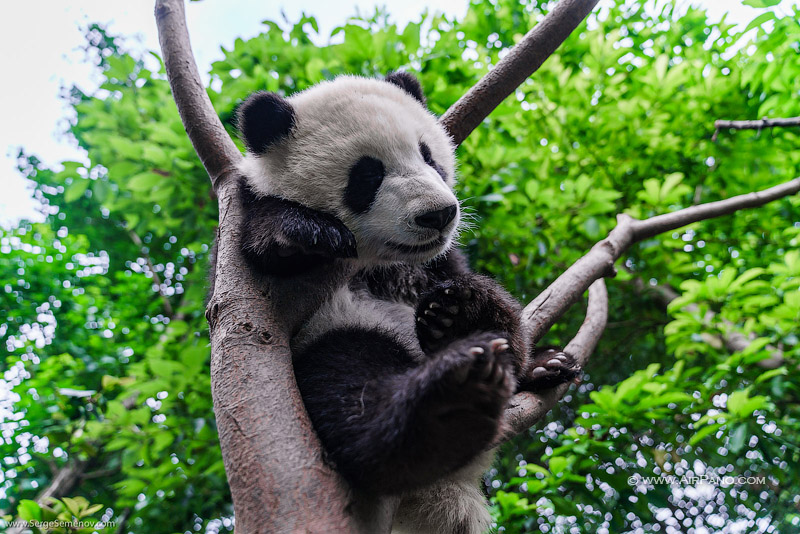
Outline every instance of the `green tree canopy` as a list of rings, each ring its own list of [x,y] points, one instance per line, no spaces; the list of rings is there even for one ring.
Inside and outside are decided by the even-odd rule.
[[[93,25],[87,31],[89,59],[95,62],[103,84],[89,95],[73,87],[68,98],[76,117],[69,129],[91,163],[63,162],[58,172],[28,153],[19,153],[19,171],[32,180],[47,217],[44,223],[25,222],[0,234],[0,336],[3,340],[0,515],[33,519],[82,517],[118,523],[126,533],[232,531],[232,511],[212,412],[204,304],[206,263],[218,216],[209,181],[184,132],[162,66],[151,57],[128,52],[122,40]],[[610,289],[610,325],[584,376],[546,423],[509,443],[486,481],[500,532],[710,532],[735,523],[745,531],[793,532],[800,523],[800,429],[796,369],[800,359],[800,199],[793,197],[642,242],[628,252]],[[612,228],[618,212],[645,217],[774,185],[799,175],[798,129],[714,133],[713,120],[800,116],[800,14],[763,10],[743,33],[724,21],[713,25],[699,9],[679,10],[670,2],[627,3],[620,0],[596,13],[461,145],[458,193],[474,222],[461,238],[476,268],[495,276],[523,301],[529,300]],[[400,29],[383,13],[350,19],[329,36],[320,36],[313,16],[289,25],[265,21],[263,34],[246,41],[238,39],[209,72],[209,97],[233,135],[233,110],[250,92],[263,89],[290,94],[340,74],[378,76],[399,68],[419,75],[434,113],[443,113],[546,13],[551,3],[532,0],[473,1],[463,21],[429,13]],[[39,505],[33,499],[71,468],[76,482],[60,486],[61,502]],[[555,327],[546,341],[563,345],[583,317],[577,308]],[[776,1],[748,0],[748,4],[766,9]],[[656,476],[676,476],[670,483],[644,480]]]

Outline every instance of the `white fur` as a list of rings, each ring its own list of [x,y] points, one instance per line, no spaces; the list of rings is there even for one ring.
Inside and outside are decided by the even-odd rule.
[[[455,146],[432,114],[402,89],[380,80],[343,76],[288,98],[295,111],[295,127],[289,136],[260,156],[247,155],[242,170],[256,192],[295,201],[312,208],[337,216],[356,236],[359,263],[370,266],[400,261],[422,263],[449,249],[459,223],[460,213],[446,230],[441,246],[426,253],[403,254],[388,246],[387,241],[410,245],[424,245],[438,237],[438,231],[413,225],[414,216],[458,203],[452,189],[455,179]],[[490,518],[479,485],[480,475],[490,466],[493,454],[487,452],[467,466],[429,487],[403,496],[395,520],[395,531],[419,534],[445,534],[456,531],[468,534],[480,534],[488,529]],[[295,353],[332,329],[354,326],[391,332],[415,357],[424,358],[414,328],[414,310],[408,305],[377,300],[365,293],[344,286],[335,291],[305,324],[291,342]],[[373,204],[365,214],[352,214],[342,202],[351,167],[363,156],[371,156],[384,162],[386,175]],[[433,158],[446,174],[446,181],[424,161],[418,148],[421,141],[429,146]]]
[[[458,203],[451,189],[455,179],[454,146],[433,115],[403,89],[381,80],[344,76],[320,84],[288,98],[295,111],[295,127],[289,136],[260,156],[247,155],[242,170],[255,190],[261,194],[281,197],[337,216],[356,236],[359,260],[369,265],[399,261],[424,262],[449,248],[459,221],[458,215],[451,224],[441,245],[426,253],[403,254],[386,245],[388,240],[407,245],[425,245],[438,237],[438,231],[413,225],[414,216]],[[363,156],[375,157],[383,162],[386,174],[373,205],[365,214],[353,214],[342,202],[351,167]],[[447,182],[424,161],[419,149],[421,140],[430,147],[433,158],[446,174]]]
[[[327,332],[338,329],[352,327],[370,330],[378,330],[390,333],[413,355],[423,355],[415,332],[414,309],[409,305],[399,302],[391,302],[376,299],[365,292],[351,290],[346,285],[336,290],[330,298],[321,306],[292,339],[292,349],[296,354]]]
[[[392,534],[441,534],[457,532],[461,534],[482,534],[488,531],[491,521],[486,500],[479,488],[482,474],[491,467],[494,457],[494,452],[485,452],[468,465],[431,486],[403,496],[396,514]]]

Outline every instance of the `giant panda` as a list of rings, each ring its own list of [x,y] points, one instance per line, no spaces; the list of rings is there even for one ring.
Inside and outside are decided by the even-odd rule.
[[[421,84],[413,75],[398,72],[381,79],[344,76],[320,83],[288,98],[266,92],[253,93],[237,110],[238,128],[248,151],[243,164],[241,250],[250,267],[258,273],[290,280],[322,273],[338,273],[320,304],[302,321],[290,339],[296,379],[310,419],[329,460],[356,491],[397,496],[399,503],[393,526],[394,532],[479,534],[489,528],[490,518],[479,480],[494,458],[488,451],[501,429],[502,415],[509,398],[517,389],[542,390],[573,379],[578,371],[572,357],[554,349],[531,350],[522,334],[519,303],[490,278],[471,272],[463,254],[454,246],[463,214],[453,189],[456,178],[455,145],[427,107]]]

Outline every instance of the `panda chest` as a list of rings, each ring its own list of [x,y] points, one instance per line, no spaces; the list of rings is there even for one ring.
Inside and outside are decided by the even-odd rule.
[[[355,329],[367,331],[378,331],[391,336],[412,354],[422,354],[415,329],[415,309],[406,303],[380,299],[366,290],[343,287],[335,291],[329,299],[317,310],[292,339],[292,347],[295,353],[310,345],[326,334],[334,330]]]

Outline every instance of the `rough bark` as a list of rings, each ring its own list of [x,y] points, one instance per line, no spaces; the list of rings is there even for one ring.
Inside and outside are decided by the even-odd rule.
[[[219,202],[220,223],[218,232],[215,285],[207,311],[211,342],[211,379],[215,413],[224,463],[232,492],[238,532],[246,533],[269,532],[356,532],[364,530],[347,509],[353,499],[340,477],[323,460],[321,447],[307,417],[293,377],[288,341],[291,317],[283,316],[272,305],[280,298],[269,280],[255,280],[238,252],[238,231],[241,215],[236,179],[241,156],[219,120],[201,82],[190,46],[182,0],[157,0],[155,13],[163,55],[174,98],[188,135],[210,178]]]
[[[238,532],[388,532],[397,500],[354,495],[334,470],[323,462],[322,450],[308,420],[294,380],[288,342],[293,325],[309,310],[296,309],[298,301],[310,308],[325,293],[328,280],[297,279],[283,286],[273,279],[255,279],[238,253],[238,227],[242,216],[237,189],[237,169],[241,156],[222,126],[203,87],[191,53],[182,0],[156,0],[156,16],[167,73],[178,109],[188,134],[209,175],[219,201],[220,212],[214,289],[207,310],[211,341],[211,377],[214,405],[223,457],[233,497]],[[765,203],[800,190],[800,179],[774,188],[641,221],[620,215],[618,227],[524,309],[523,318],[531,339],[537,342],[574,301],[597,279],[613,273],[613,263],[634,242],[689,223]],[[487,115],[550,55],[595,5],[597,0],[563,0],[519,45],[441,119],[458,143],[463,140]],[[604,329],[607,304],[605,286],[599,281],[590,289],[588,318],[568,347],[584,364]],[[513,399],[507,414],[509,436],[530,427],[554,405],[567,388],[563,386],[544,395],[520,394]]]
[[[495,108],[544,63],[595,7],[599,0],[560,0],[544,19],[525,35],[519,43],[509,50],[508,54],[502,59],[474,86],[464,95],[441,117],[440,122],[450,134],[456,144],[461,144],[468,136]]]

